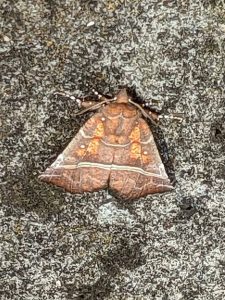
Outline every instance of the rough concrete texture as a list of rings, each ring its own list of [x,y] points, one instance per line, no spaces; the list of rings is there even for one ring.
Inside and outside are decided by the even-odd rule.
[[[224,95],[225,4],[223,0],[182,0],[178,1],[154,0],[59,1],[55,0],[41,1],[12,1],[2,0],[0,4],[1,44],[0,48],[1,102],[1,183],[0,298],[17,300],[68,299],[151,299],[164,300],[199,299],[225,300],[225,223],[224,160],[225,156]],[[131,203],[122,202],[102,191],[92,194],[72,195],[60,189],[39,182],[37,176],[52,162],[76,133],[88,116],[73,117],[78,105],[67,98],[54,96],[54,91],[68,91],[79,97],[90,95],[92,87],[105,94],[113,94],[121,85],[135,89],[138,98],[147,101],[153,98],[161,101],[165,113],[183,112],[185,116],[181,124],[173,121],[164,121],[160,127],[163,134],[156,134],[159,145],[163,139],[168,148],[161,147],[161,155],[171,162],[168,172],[173,173],[173,168],[177,179],[175,192],[147,197]]]

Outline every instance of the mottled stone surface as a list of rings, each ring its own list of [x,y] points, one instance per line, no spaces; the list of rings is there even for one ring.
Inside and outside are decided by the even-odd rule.
[[[224,54],[225,22],[224,1],[201,0],[161,1],[135,0],[125,1],[11,1],[1,0],[0,5],[0,68],[1,72],[0,93],[1,108],[0,113],[0,173],[1,204],[0,219],[0,292],[2,300],[77,299],[145,299],[170,300],[193,299],[219,300],[225,299],[224,281],[225,218],[224,165],[225,153]],[[50,165],[71,139],[88,116],[73,117],[78,105],[67,98],[54,96],[54,92],[61,90],[68,91],[79,97],[89,95],[92,87],[107,95],[117,91],[121,85],[134,88],[139,98],[149,100],[153,98],[161,101],[165,113],[183,112],[185,116],[182,124],[165,120],[157,137],[164,160],[169,157],[169,173],[175,172],[177,182],[175,191],[167,194],[150,196],[132,203],[121,202],[108,195],[106,191],[78,196],[68,194],[57,188],[40,183],[37,179],[38,174]]]

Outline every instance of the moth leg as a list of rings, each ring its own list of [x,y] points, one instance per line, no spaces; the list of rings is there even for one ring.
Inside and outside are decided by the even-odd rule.
[[[175,113],[167,115],[165,114],[160,114],[161,109],[156,109],[154,106],[154,102],[150,102],[152,103],[146,103],[142,105],[142,106],[144,110],[155,123],[157,123],[161,120],[167,120],[165,119],[175,120],[181,122],[183,119],[184,114],[180,113]],[[158,100],[154,100],[152,101],[156,101]]]
[[[141,105],[144,109],[147,108],[145,109],[153,110],[153,109],[157,111],[161,111],[162,107],[162,101],[155,99],[151,99],[147,101]]]
[[[152,107],[152,110],[151,108],[145,109],[147,108],[143,108],[143,104],[141,105],[133,101],[129,98],[128,102],[132,104],[138,108],[141,112],[144,117],[148,119],[150,119],[150,120],[154,125],[158,125],[157,124],[159,120],[158,117],[159,113],[154,111]]]
[[[153,123],[157,124],[159,121],[159,113],[156,112],[150,109],[144,109],[147,114],[152,121],[153,119]]]
[[[78,115],[80,115],[89,111],[93,111],[98,109],[103,106],[109,103],[110,102],[114,101],[114,98],[110,99],[107,99],[96,103],[97,102],[87,101],[82,103],[86,106],[82,106],[85,107],[84,109],[75,113],[76,117]]]

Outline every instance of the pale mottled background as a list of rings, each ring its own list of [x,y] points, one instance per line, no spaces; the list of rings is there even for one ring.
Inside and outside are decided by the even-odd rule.
[[[1,120],[1,142],[0,161],[1,165],[0,284],[0,299],[43,300],[104,299],[209,300],[225,300],[225,227],[225,204],[224,179],[225,175],[224,74],[225,2],[209,0],[151,1],[147,0],[65,1],[52,0],[44,1],[11,1],[1,0],[0,5],[0,32]],[[122,85],[134,88],[140,99],[160,99],[165,113],[182,112],[186,115],[182,124],[168,121],[162,123],[163,136],[157,135],[159,145],[163,139],[169,150],[160,153],[171,162],[168,172],[174,169],[177,181],[175,191],[167,194],[150,196],[133,203],[123,203],[109,196],[106,191],[78,196],[68,194],[57,188],[40,183],[36,176],[48,166],[64,148],[88,116],[73,118],[77,105],[69,99],[52,96],[56,90],[70,91],[77,96],[89,95],[92,86],[104,94],[112,94]]]

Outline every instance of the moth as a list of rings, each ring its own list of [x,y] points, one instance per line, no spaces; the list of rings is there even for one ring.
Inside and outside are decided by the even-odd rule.
[[[167,175],[154,140],[153,135],[147,123],[142,116],[149,118],[153,121],[158,117],[151,111],[143,108],[129,97],[126,89],[121,89],[116,96],[110,99],[103,96],[99,96],[99,102],[93,105],[93,101],[88,103],[83,102],[83,106],[89,106],[78,114],[91,110],[98,110],[82,127],[63,152],[57,158],[53,164],[43,173],[39,176],[41,180],[63,188],[67,191],[74,193],[94,192],[103,189],[108,189],[110,193],[121,199],[132,200],[151,194],[165,192],[174,189]]]

